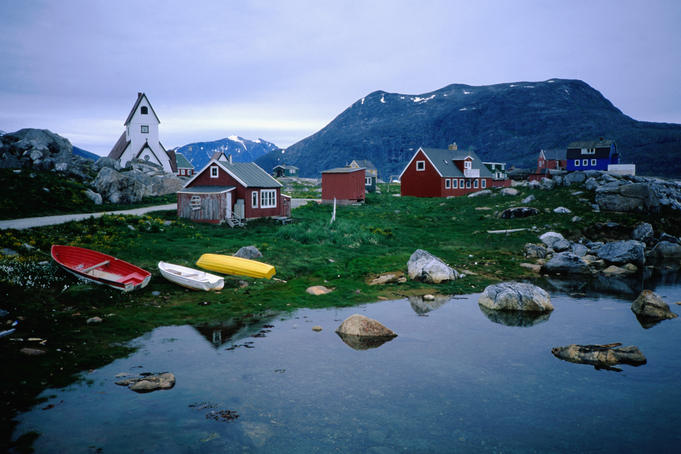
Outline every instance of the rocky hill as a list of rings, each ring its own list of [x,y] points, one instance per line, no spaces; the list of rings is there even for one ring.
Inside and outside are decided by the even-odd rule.
[[[276,145],[262,139],[250,140],[237,136],[230,136],[230,137],[218,140],[207,142],[198,142],[185,145],[175,149],[184,155],[194,166],[198,170],[205,166],[216,151],[224,152],[227,156],[231,154],[234,162],[251,162],[272,151],[278,149]]]
[[[534,167],[539,149],[563,149],[572,141],[605,137],[615,139],[625,163],[635,163],[639,174],[670,176],[681,176],[681,125],[637,121],[624,114],[596,90],[584,82],[577,80],[552,79],[542,82],[520,82],[483,86],[453,84],[429,93],[412,95],[376,91],[355,102],[321,130],[289,147],[284,154],[278,150],[255,161],[267,171],[279,162],[299,166],[301,176],[318,176],[323,169],[344,165],[353,159],[369,159],[377,166],[381,178],[400,173],[418,146],[443,147],[456,141],[460,148],[474,149],[483,160],[505,162],[518,167]]]

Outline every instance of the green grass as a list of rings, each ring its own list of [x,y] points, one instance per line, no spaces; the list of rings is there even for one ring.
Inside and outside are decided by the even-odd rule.
[[[0,373],[4,385],[1,391],[3,439],[7,443],[12,429],[8,417],[31,404],[42,389],[49,386],[65,386],[80,371],[99,367],[129,352],[124,343],[156,327],[173,324],[203,324],[276,311],[350,305],[390,298],[426,293],[459,294],[478,292],[492,282],[534,277],[520,265],[524,243],[537,241],[538,234],[552,229],[576,240],[595,223],[613,220],[629,227],[644,219],[643,215],[592,213],[590,194],[572,195],[573,189],[565,188],[548,191],[523,189],[518,196],[506,197],[498,194],[473,198],[425,199],[393,196],[396,187],[383,186],[381,194],[368,194],[365,205],[337,207],[336,223],[330,224],[332,206],[309,204],[293,211],[294,223],[283,226],[269,220],[250,221],[245,229],[197,224],[177,219],[174,212],[162,212],[140,217],[112,216],[23,231],[0,231],[0,247],[20,251],[20,257],[0,257],[0,300],[13,317],[23,317],[16,337],[46,339],[47,355],[26,358],[17,351],[28,344],[1,340],[0,349],[4,364],[12,364]],[[192,266],[203,252],[229,254],[246,245],[256,245],[264,255],[262,260],[277,267],[276,281],[228,277],[223,291],[210,293],[188,291],[164,280],[155,268],[159,260]],[[127,294],[103,287],[81,283],[49,263],[48,253],[52,243],[82,246],[108,253],[153,271],[151,283],[143,290]],[[405,271],[408,258],[418,248],[426,249],[459,270],[474,273],[462,279],[437,285],[416,282],[371,287],[367,282],[381,272]],[[531,205],[540,208],[540,214],[530,218],[506,220],[498,218],[501,210],[516,205],[531,192],[538,198]],[[681,234],[670,213],[663,213],[652,221],[657,231]],[[334,288],[332,293],[321,296],[309,296],[304,290],[314,284]],[[490,234],[486,231],[519,228],[530,229],[512,234]],[[86,325],[86,319],[96,315],[106,319],[101,325]],[[574,214],[558,215],[551,210],[559,205],[570,208]],[[581,223],[570,222],[573,215],[582,217]],[[23,287],[21,282],[30,278],[33,286]]]
[[[0,219],[15,219],[27,217],[43,216],[63,214],[119,210],[176,202],[176,194],[146,198],[139,204],[116,204],[106,203],[97,205],[85,196],[86,185],[75,180],[65,178],[57,173],[31,170],[22,170],[18,173],[11,169],[0,169]]]

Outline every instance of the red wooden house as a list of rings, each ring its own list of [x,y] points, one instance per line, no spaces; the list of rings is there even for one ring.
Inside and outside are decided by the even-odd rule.
[[[542,178],[551,178],[552,171],[565,171],[567,166],[566,150],[562,149],[546,150],[541,149],[539,153],[537,163],[537,167],[534,173],[530,174],[528,178],[530,180],[539,180]]]
[[[365,168],[354,168],[346,167],[344,168],[336,168],[327,170],[322,172],[322,203],[331,203],[335,198],[338,203],[343,204],[362,202],[365,200]]]
[[[230,224],[242,222],[241,220],[265,217],[290,216],[291,198],[281,194],[281,184],[254,163],[234,163],[221,152],[212,158],[178,193],[178,217],[187,218],[197,222],[218,223],[226,222]]]
[[[469,193],[492,187],[508,187],[511,183],[505,172],[490,171],[490,167],[481,161],[475,152],[471,151],[459,150],[454,143],[447,149],[419,148],[400,175],[401,187],[401,195],[405,196],[428,197],[441,197],[465,195]],[[500,163],[487,163],[496,165]]]

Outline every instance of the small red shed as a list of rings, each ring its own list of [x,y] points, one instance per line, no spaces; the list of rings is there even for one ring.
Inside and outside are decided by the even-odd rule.
[[[327,170],[322,172],[322,203],[332,203],[335,198],[337,203],[344,204],[363,202],[365,199],[365,168],[354,168],[346,167],[344,168],[336,168]]]

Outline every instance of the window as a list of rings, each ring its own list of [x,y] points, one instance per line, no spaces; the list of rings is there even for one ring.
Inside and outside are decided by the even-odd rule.
[[[370,177],[365,177],[365,186],[371,186],[372,184],[372,178]]]
[[[481,188],[486,188],[486,179],[482,179],[481,182]]]
[[[197,195],[195,195],[191,197],[190,201],[190,205],[192,210],[200,210],[201,208],[201,197]]]
[[[424,171],[425,169],[425,161],[416,161],[416,170],[419,171]]]
[[[445,179],[445,189],[450,189],[451,187],[451,180],[449,179]]]
[[[467,160],[465,161],[464,162],[464,168],[467,169],[472,169],[472,161],[468,160]]]
[[[468,179],[466,181],[466,187],[467,189],[471,188],[471,181],[472,180]]]
[[[456,179],[452,179],[452,187],[453,189],[457,189],[458,187],[458,180]]]
[[[581,160],[578,159],[574,160],[574,163],[575,167],[579,167],[580,165],[580,161]]]
[[[149,133],[149,126],[147,125],[141,125],[141,133]]]
[[[583,159],[582,161],[582,165],[584,166],[588,166],[588,164],[589,160],[587,159]]]
[[[210,169],[210,177],[213,178],[218,178],[219,174],[218,166],[211,166]]]
[[[260,198],[260,202],[261,208],[272,208],[276,207],[276,189],[270,190],[261,190],[260,193],[261,197]]]
[[[597,162],[597,160],[595,159],[591,159],[591,166],[596,166]]]
[[[145,115],[148,114],[148,107],[146,106],[142,106],[141,109],[141,114]]]
[[[479,184],[478,178],[477,180],[476,178],[473,182],[473,186],[474,188],[478,188]]]
[[[460,179],[459,182],[459,188],[463,189],[464,187],[464,179]]]
[[[252,194],[252,208],[257,208],[258,206],[258,193],[257,191],[253,191]]]

